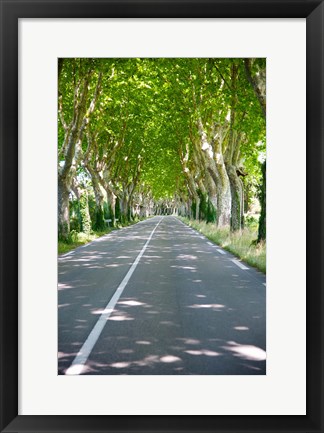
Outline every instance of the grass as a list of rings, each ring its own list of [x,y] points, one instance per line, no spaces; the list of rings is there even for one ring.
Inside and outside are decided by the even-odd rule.
[[[122,224],[121,223],[117,223],[116,227],[112,228],[108,228],[104,231],[93,231],[89,234],[81,232],[71,231],[70,236],[70,241],[66,242],[59,240],[58,243],[58,255],[63,254],[68,252],[78,247],[86,244],[93,241],[98,238],[107,234],[114,230],[117,230],[123,227],[135,224],[141,220],[137,219],[136,220]]]
[[[72,233],[72,236],[70,241],[69,242],[65,242],[60,240],[58,242],[58,254],[62,254],[70,251],[78,247],[86,244],[112,231],[112,229],[107,229],[106,231],[94,232],[89,233],[91,234],[81,233],[83,232],[77,233]]]
[[[185,223],[198,231],[204,235],[210,240],[241,259],[250,265],[260,270],[261,272],[266,273],[266,243],[262,242],[258,244],[253,243],[257,238],[257,227],[254,226],[245,228],[238,232],[232,233],[229,228],[217,228],[214,224],[192,220],[181,217],[180,219]]]

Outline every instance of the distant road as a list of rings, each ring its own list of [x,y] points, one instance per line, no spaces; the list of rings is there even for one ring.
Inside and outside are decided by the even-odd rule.
[[[85,374],[106,375],[125,374],[148,375],[258,375],[266,373],[266,297],[265,276],[210,242],[206,238],[171,216],[156,217],[114,232],[62,256],[58,259],[58,374]]]

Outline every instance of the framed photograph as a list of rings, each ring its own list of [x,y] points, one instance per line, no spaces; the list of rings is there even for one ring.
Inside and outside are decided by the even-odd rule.
[[[68,1],[16,2],[1,0],[1,405],[0,432],[19,432],[212,431],[323,432],[323,367],[323,235],[323,5],[322,1],[188,2],[144,1]],[[250,255],[240,255],[232,245],[246,233],[254,233],[247,247]]]

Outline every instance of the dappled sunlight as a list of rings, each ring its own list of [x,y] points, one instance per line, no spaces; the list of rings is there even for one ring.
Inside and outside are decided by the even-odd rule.
[[[70,306],[72,304],[65,303],[67,304],[60,304],[59,303],[58,308],[62,308]]]
[[[185,353],[195,356],[205,355],[206,356],[220,356],[221,354],[217,352],[212,351],[210,350],[202,349],[200,350],[185,350]]]
[[[113,321],[128,321],[133,320],[135,319],[124,314],[120,315],[118,315],[109,317],[108,320]]]
[[[139,367],[150,367],[154,365],[155,364],[163,363],[164,364],[170,364],[182,362],[181,358],[178,357],[173,355],[165,355],[161,356],[155,355],[151,355],[147,356],[142,359],[131,361],[123,361],[115,362],[108,365],[111,367],[117,369],[123,369],[128,368],[132,366]]]
[[[58,359],[61,359],[67,357],[65,356],[70,356],[70,354],[65,354],[67,353],[61,352],[59,350],[58,355]]]
[[[134,306],[145,306],[145,304],[144,303],[133,300],[126,300],[124,301],[119,301],[118,303],[119,305]]]
[[[125,354],[130,354],[134,353],[134,350],[132,349],[123,349],[119,351],[120,353]]]
[[[68,284],[58,283],[58,290],[71,289],[74,287]]]
[[[180,361],[182,360],[178,357],[170,355],[167,355],[160,358],[160,360],[161,362],[166,363],[171,363]]]
[[[229,341],[227,346],[224,346],[224,349],[234,352],[234,356],[237,356],[242,358],[246,360],[257,361],[264,361],[266,358],[266,352],[262,349],[258,347],[251,345],[245,345],[239,344],[233,341]]]
[[[176,257],[176,260],[186,260],[190,261],[193,260],[197,260],[198,258],[198,257],[193,255],[187,254],[181,254]]]
[[[146,234],[142,235],[143,236],[137,235],[138,236],[131,234],[133,235],[127,235],[124,240],[130,241],[134,240],[138,241],[139,240],[147,241],[147,236]]]
[[[74,257],[67,258],[67,261],[71,262],[69,263],[88,262],[95,261],[99,259],[102,259],[102,256],[96,255],[83,255],[83,256],[78,258]]]
[[[130,366],[132,364],[129,362],[118,362],[110,364],[111,367],[116,368],[125,368]]]
[[[180,340],[183,344],[192,345],[197,345],[201,343],[201,341],[196,339],[188,338],[180,338],[182,339],[177,339]]]
[[[187,266],[174,265],[170,267],[172,268],[183,269],[192,271],[196,271],[196,267],[188,266]]]
[[[259,299],[251,288],[251,280],[248,274],[241,278],[239,269],[225,270],[235,286],[229,287],[228,282],[219,271],[221,264],[227,260],[208,247],[206,240],[191,236],[190,241],[182,229],[166,232],[166,225],[162,222],[156,231],[152,240],[143,254],[134,273],[112,310],[106,307],[147,240],[149,231],[126,231],[106,238],[107,242],[89,246],[86,251],[77,250],[74,256],[61,261],[59,265],[59,374],[63,374],[70,366],[102,314],[105,324],[99,339],[95,344],[85,366],[76,374],[137,375],[247,374],[252,375],[265,374],[265,341],[262,334],[265,328],[264,289]],[[81,367],[76,366],[74,372]]]
[[[104,313],[105,311],[105,309],[103,308],[101,309],[93,309],[91,310],[91,314],[98,315],[100,315]]]
[[[196,304],[188,306],[188,308],[197,309],[210,309],[214,311],[221,311],[224,307],[225,309],[225,305],[219,304]]]
[[[162,321],[158,323],[162,324],[160,325],[174,326],[178,326],[178,325],[171,321]]]

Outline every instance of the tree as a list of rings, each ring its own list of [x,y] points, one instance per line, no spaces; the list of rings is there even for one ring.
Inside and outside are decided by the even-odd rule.
[[[252,87],[259,102],[262,112],[264,118],[266,121],[266,70],[265,59],[245,59],[245,69],[247,78]],[[261,212],[259,224],[259,228],[258,237],[257,241],[259,242],[266,239],[266,160],[263,161],[262,168],[262,178],[261,195],[260,193],[261,201]]]
[[[81,173],[88,177],[94,199],[91,206],[92,227],[98,230],[104,227],[104,208],[108,209],[114,223],[116,210],[123,221],[131,219],[134,214],[147,215],[152,212],[178,212],[222,226],[230,226],[233,231],[240,230],[243,223],[244,205],[244,192],[248,185],[258,184],[262,172],[257,162],[260,155],[264,151],[265,135],[265,119],[260,109],[265,105],[262,83],[264,61],[257,59],[203,59],[60,59],[58,66],[59,86],[59,165],[58,172],[59,194],[59,237],[67,237],[69,232],[69,198],[71,190]],[[259,91],[256,97],[256,87]]]
[[[59,107],[58,107],[61,132],[59,129],[59,147],[58,188],[58,232],[59,238],[67,239],[69,232],[69,196],[73,177],[80,162],[81,155],[83,134],[90,117],[94,110],[95,105],[99,96],[102,73],[95,74],[91,62],[87,60],[81,60],[75,59],[71,62],[64,61],[62,74],[66,76],[60,79],[59,98]],[[96,76],[97,81],[89,103],[89,90],[91,90],[91,80]]]

